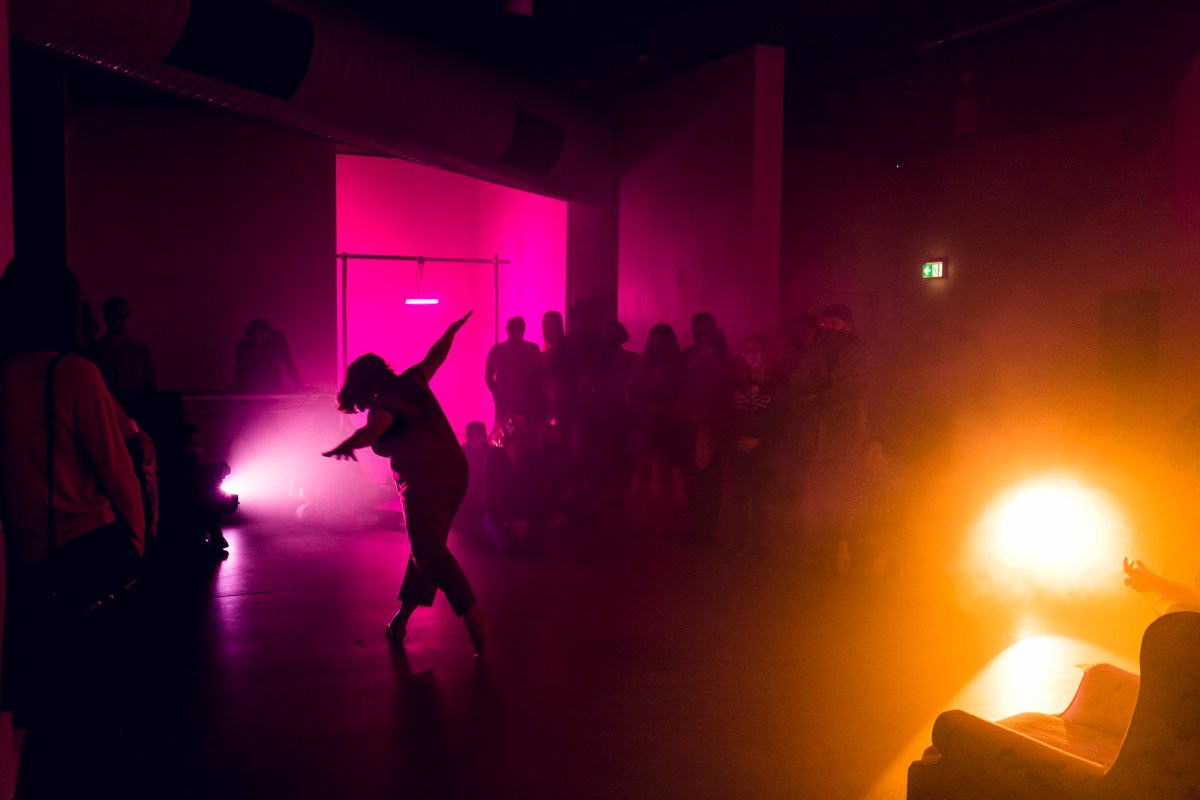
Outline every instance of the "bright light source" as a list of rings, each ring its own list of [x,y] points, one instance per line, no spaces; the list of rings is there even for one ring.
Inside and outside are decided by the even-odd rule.
[[[406,298],[405,303],[408,305],[435,305],[439,303],[439,300],[435,298]]]
[[[1033,479],[1015,487],[997,499],[986,511],[977,525],[974,546],[974,565],[980,574],[1015,593],[1024,593],[1033,587],[1060,592],[1110,588],[1114,568],[1127,548],[1128,532],[1121,512],[1107,494],[1067,475],[1051,474]]]
[[[244,491],[244,488],[238,480],[231,476],[223,481],[220,486],[220,490],[227,495],[240,494]]]

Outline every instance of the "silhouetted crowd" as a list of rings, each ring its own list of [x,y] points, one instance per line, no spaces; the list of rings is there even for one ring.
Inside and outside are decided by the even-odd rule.
[[[78,660],[63,650],[73,645],[109,647],[111,638],[87,639],[85,632],[104,627],[88,621],[112,616],[105,609],[123,604],[151,563],[201,563],[224,552],[223,517],[237,509],[238,500],[220,487],[230,467],[206,456],[203,431],[185,422],[179,393],[160,393],[150,348],[130,336],[131,305],[122,297],[110,297],[102,305],[103,334],[73,273],[61,266],[14,259],[0,278],[0,447],[0,509],[5,545],[6,581],[1,708],[12,711],[18,727],[34,727],[47,720],[60,731],[74,729],[76,719],[101,719],[114,709],[88,711],[105,693],[74,691],[83,683],[72,673]],[[259,391],[297,379],[281,335],[274,336],[265,321],[255,321],[238,351],[237,380]]]
[[[839,574],[884,572],[894,546],[892,518],[902,497],[903,472],[887,440],[868,428],[867,399],[871,379],[866,350],[854,327],[853,312],[841,303],[792,318],[779,345],[758,334],[746,338],[735,355],[713,314],[700,312],[691,319],[691,342],[684,348],[670,324],[652,326],[640,355],[626,348],[630,335],[618,320],[598,325],[580,306],[570,309],[566,322],[553,310],[541,319],[545,350],[524,339],[525,321],[517,316],[506,323],[507,339],[490,349],[484,377],[496,405],[490,434],[482,422],[471,422],[464,445],[471,465],[471,485],[458,522],[464,530],[484,533],[501,554],[542,552],[553,530],[607,513],[622,511],[636,534],[666,536],[698,547],[723,546],[731,556],[765,556],[784,546]]]
[[[501,554],[541,554],[559,533],[599,522],[700,547],[720,547],[734,557],[766,555],[795,544],[814,562],[841,574],[882,572],[895,545],[889,534],[903,475],[886,441],[867,433],[868,360],[848,306],[832,305],[792,320],[781,343],[753,334],[732,349],[713,314],[695,314],[686,347],[670,324],[653,325],[639,354],[628,349],[629,333],[619,321],[598,322],[578,307],[542,317],[543,349],[524,339],[524,320],[509,319],[506,340],[491,348],[484,379],[495,401],[494,419],[468,425],[464,445],[470,480],[456,525],[485,539]],[[230,467],[209,457],[203,430],[186,423],[179,394],[159,391],[152,351],[130,335],[131,304],[113,296],[102,305],[103,331],[84,302],[77,278],[65,269],[13,261],[0,279],[0,502],[5,535],[8,579],[2,705],[23,725],[64,704],[50,699],[60,689],[62,645],[55,632],[120,598],[147,563],[176,554],[221,554],[227,545],[220,526],[239,501],[220,486]],[[260,395],[303,388],[282,333],[255,319],[238,345],[233,392]],[[309,523],[333,512],[310,503]]]

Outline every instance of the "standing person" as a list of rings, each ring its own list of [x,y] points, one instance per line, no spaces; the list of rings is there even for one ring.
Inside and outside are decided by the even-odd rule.
[[[774,372],[769,364],[765,337],[756,335],[748,337],[742,351],[742,370],[733,392],[730,428],[732,501],[734,528],[734,545],[730,552],[737,556],[765,553],[764,539],[773,521],[771,517],[771,498],[776,475],[779,451],[783,442],[785,403],[787,388],[786,378]]]
[[[456,333],[472,314],[451,324],[421,362],[397,375],[380,356],[369,353],[352,362],[338,397],[338,407],[344,414],[368,410],[367,424],[323,456],[357,460],[354,451],[366,447],[389,459],[403,500],[411,553],[399,596],[401,607],[384,629],[390,639],[403,640],[408,622],[418,606],[431,606],[438,589],[443,590],[455,613],[463,619],[476,652],[482,656],[488,617],[480,607],[464,573],[446,545],[452,521],[465,496],[469,478],[469,466],[463,450],[428,383],[447,356]]]
[[[681,464],[685,432],[681,415],[681,395],[685,371],[683,357],[675,332],[669,324],[661,323],[652,327],[630,389],[630,405],[636,419],[633,447],[637,461],[636,489],[641,520],[650,530],[666,530],[674,524],[678,504],[675,482],[676,471]],[[657,496],[651,487],[655,476],[658,483]]]
[[[16,726],[43,728],[107,725],[121,712],[108,700],[124,696],[120,670],[131,667],[115,648],[102,659],[92,658],[80,620],[87,608],[133,577],[145,543],[146,528],[137,478],[122,436],[123,416],[94,364],[73,352],[80,344],[80,288],[76,277],[62,265],[13,260],[0,280],[0,511],[7,554],[7,581],[0,707],[13,711]],[[89,755],[70,748],[52,753],[83,769],[96,768]],[[35,733],[29,742],[40,750],[42,733]]]
[[[584,441],[589,436],[583,429],[592,421],[587,418],[587,408],[603,370],[604,344],[600,334],[600,327],[589,307],[577,303],[568,308],[566,334],[547,354],[547,368],[556,391],[556,423],[562,430],[564,439],[571,451],[584,465],[584,482],[592,472],[587,463],[593,454],[584,452]]]
[[[542,381],[543,391],[547,399],[548,405],[549,423],[556,424],[559,416],[558,380],[551,367],[551,360],[552,353],[557,360],[556,348],[565,336],[565,330],[563,317],[561,313],[553,309],[544,313],[541,321],[543,341],[542,360]]]
[[[542,328],[544,347],[544,353],[548,354],[565,336],[564,320],[562,315],[559,311],[549,310],[542,317]]]
[[[734,384],[738,376],[738,369],[730,353],[724,331],[713,329],[696,333],[694,358],[687,366],[683,394],[683,406],[689,426],[687,440],[690,452],[685,453],[684,473],[685,481],[685,502],[688,512],[688,544],[704,546],[714,542],[722,503],[722,481],[728,457],[727,437]]]
[[[604,345],[602,372],[585,410],[588,423],[582,429],[585,439],[581,442],[585,468],[589,469],[588,484],[603,508],[618,509],[631,485],[635,469],[628,443],[630,425],[629,390],[638,360],[637,354],[623,348],[629,337],[626,327],[616,319],[604,324],[602,334]]]
[[[511,317],[506,324],[507,339],[493,346],[487,356],[485,368],[485,382],[493,397],[495,408],[495,418],[493,432],[498,432],[513,411],[519,408],[531,417],[530,422],[539,428],[547,409],[545,397],[541,384],[541,354],[536,344],[524,340],[526,325],[523,317]]]
[[[690,328],[692,339],[692,344],[685,348],[683,354],[685,363],[689,368],[699,360],[699,348],[702,339],[709,337],[719,329],[717,323],[715,315],[710,312],[698,312],[691,317]]]
[[[784,330],[787,345],[774,361],[774,370],[788,379],[788,409],[786,431],[788,457],[781,467],[780,486],[790,506],[789,513],[795,517],[802,531],[806,521],[805,504],[810,466],[816,454],[819,428],[815,405],[817,393],[824,384],[826,369],[824,355],[818,343],[820,324],[816,314],[804,311],[789,320]]]
[[[85,350],[85,355],[97,365],[109,390],[128,415],[143,425],[147,424],[146,414],[153,401],[153,396],[157,389],[157,373],[150,350],[145,344],[129,336],[128,323],[132,316],[129,304],[123,297],[113,296],[104,301],[102,311],[107,330],[105,334]]]
[[[854,319],[851,309],[843,304],[832,304],[821,311],[819,348],[824,362],[824,371],[813,402],[818,439],[806,489],[810,494],[811,524],[805,527],[817,537],[816,544],[841,573],[850,567],[849,536],[856,467],[863,451],[867,430],[866,397],[869,386],[869,374],[865,347],[854,329]]]
[[[98,367],[105,384],[123,413],[122,430],[135,465],[135,471],[142,489],[144,510],[149,538],[153,538],[157,530],[159,511],[159,496],[158,465],[153,442],[147,431],[153,431],[156,437],[165,434],[162,417],[157,400],[157,372],[149,346],[129,336],[128,325],[133,313],[127,300],[119,296],[112,296],[103,301],[102,312],[107,329],[105,335],[93,341],[86,341],[81,353]]]

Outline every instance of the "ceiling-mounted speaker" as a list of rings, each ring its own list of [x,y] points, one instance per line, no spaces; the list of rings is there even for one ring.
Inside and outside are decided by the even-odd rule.
[[[545,176],[551,172],[561,157],[565,144],[566,130],[559,124],[521,108],[516,108],[513,133],[504,151],[497,161],[534,175]]]

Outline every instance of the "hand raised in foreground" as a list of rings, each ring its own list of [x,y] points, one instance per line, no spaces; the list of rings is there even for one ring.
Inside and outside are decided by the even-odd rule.
[[[462,318],[452,323],[449,327],[449,332],[457,332],[467,321],[473,315],[473,310],[467,312]]]
[[[353,448],[344,442],[331,450],[321,454],[325,457],[331,457],[340,460],[351,460],[358,461]]]
[[[1124,583],[1140,593],[1148,590],[1155,575],[1139,560],[1131,561],[1127,558],[1123,558],[1123,569],[1126,575]]]

